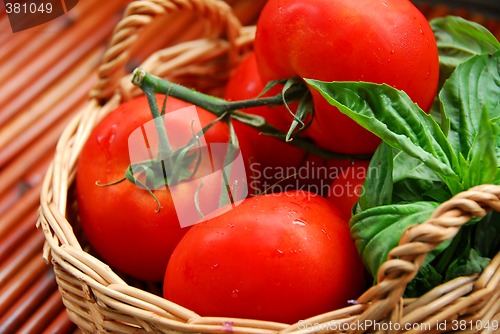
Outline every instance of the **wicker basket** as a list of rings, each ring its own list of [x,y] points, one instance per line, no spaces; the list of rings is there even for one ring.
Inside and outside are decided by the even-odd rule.
[[[117,26],[98,73],[99,78],[86,105],[66,128],[59,141],[54,159],[45,178],[41,198],[39,226],[43,229],[46,238],[44,258],[53,265],[57,282],[70,319],[84,332],[150,332],[154,333],[179,332],[213,333],[228,332],[243,333],[362,332],[404,332],[410,333],[451,331],[461,324],[461,333],[481,331],[477,325],[496,318],[500,322],[500,253],[495,257],[481,275],[458,278],[436,288],[417,299],[402,298],[406,285],[418,271],[427,253],[443,241],[452,238],[471,217],[480,217],[490,210],[500,211],[500,186],[484,185],[462,193],[438,207],[429,221],[409,228],[378,272],[377,284],[364,293],[353,305],[308,319],[300,324],[291,325],[257,320],[204,317],[160,297],[148,287],[133,286],[90,253],[77,228],[72,196],[72,185],[79,153],[90,132],[99,120],[120,103],[142,93],[130,83],[130,76],[125,69],[131,50],[139,41],[138,34],[158,20],[175,13],[188,12],[211,27],[208,36],[161,49],[142,62],[141,67],[155,74],[200,90],[216,94],[223,86],[231,70],[251,47],[254,34],[254,26],[242,26],[227,3],[215,0],[149,0],[132,2],[128,7],[121,22]]]

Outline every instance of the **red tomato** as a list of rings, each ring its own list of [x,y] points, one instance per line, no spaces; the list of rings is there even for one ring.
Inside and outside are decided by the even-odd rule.
[[[338,208],[346,220],[350,220],[352,214],[352,210],[362,192],[362,186],[366,178],[370,161],[359,160],[361,161],[352,161],[350,165],[338,171],[338,177],[334,179],[330,187],[327,198]]]
[[[210,175],[210,171],[204,163],[192,178],[193,182],[189,179],[167,187],[163,184],[163,189],[151,189],[161,205],[160,212],[154,197],[145,189],[128,180],[113,185],[103,186],[123,178],[131,162],[131,151],[138,150],[128,138],[136,130],[152,119],[148,103],[145,97],[140,97],[124,103],[105,117],[94,129],[82,150],[77,167],[76,186],[78,209],[82,228],[92,247],[110,266],[134,277],[150,281],[162,281],[171,252],[188,229],[180,226],[179,212],[194,211],[195,193],[202,212],[207,213],[217,208],[221,189],[221,182],[217,175]],[[183,148],[193,136],[192,119],[182,114],[171,112],[190,105],[173,97],[168,97],[166,113],[174,117],[169,120],[167,128],[175,128],[175,134],[168,137],[173,148]],[[218,122],[205,133],[206,143],[228,143],[228,129],[226,124]],[[147,141],[150,148],[138,152],[144,159],[150,158],[158,148],[158,138],[153,131],[148,133]],[[215,120],[215,116],[200,108],[195,108],[202,127]],[[162,105],[164,96],[157,96],[158,105]],[[207,176],[202,182],[200,176]],[[202,159],[206,158],[205,151]]]
[[[292,189],[310,191],[321,194],[329,185],[331,181],[324,169],[326,161],[299,148],[276,138],[264,134],[248,125],[235,121],[234,126],[238,138],[244,138],[244,142],[250,142],[252,147],[242,147],[242,153],[246,158],[253,155],[250,168],[250,176],[252,180],[250,193],[259,194],[265,191],[279,192]],[[225,98],[230,101],[236,101],[256,98],[265,89],[265,84],[259,75],[255,58],[255,54],[251,51],[235,69],[226,87]],[[265,106],[245,109],[241,111],[264,117],[269,124],[284,132],[288,131],[293,119],[293,115],[283,106],[268,107]],[[276,89],[263,95],[268,96],[277,93]]]
[[[327,81],[363,81],[387,84],[404,91],[424,110],[429,110],[435,97],[438,85],[439,69],[437,46],[433,33],[428,22],[421,12],[408,0],[381,0],[363,1],[341,0],[269,0],[263,9],[259,18],[255,40],[255,53],[261,76],[266,81],[296,76]],[[335,152],[357,154],[374,152],[380,140],[333,107],[314,90],[313,93],[315,116],[309,134],[320,145]]]
[[[164,283],[164,296],[169,300],[186,307],[204,316],[216,316],[250,318],[290,323],[345,306],[348,300],[358,298],[364,284],[364,269],[349,233],[348,225],[334,206],[322,197],[307,192],[293,191],[249,198],[228,212],[200,223],[192,227],[179,243],[172,256],[166,271]]]

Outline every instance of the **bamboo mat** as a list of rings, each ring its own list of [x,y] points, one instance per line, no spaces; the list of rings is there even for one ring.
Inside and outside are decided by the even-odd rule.
[[[42,261],[43,233],[35,228],[41,181],[53,154],[58,137],[67,123],[86,102],[88,92],[95,80],[95,72],[114,26],[120,18],[124,7],[130,1],[122,0],[109,1],[89,0],[80,0],[79,4],[64,16],[41,26],[12,34],[4,7],[0,7],[0,333],[72,333],[78,331],[66,315],[54,278],[51,267]],[[138,44],[131,67],[167,41],[171,44],[197,36],[201,27],[191,23],[190,17],[181,14],[170,22],[164,36],[144,38],[148,43]],[[232,4],[243,24],[255,23],[255,11],[248,11],[250,7],[260,6],[266,1],[244,0],[227,1]],[[451,13],[478,21],[500,38],[500,26],[494,20],[459,9]],[[445,6],[420,6],[429,18],[450,14],[450,10]]]
[[[57,288],[52,270],[42,259],[43,233],[35,228],[41,182],[55,149],[56,143],[64,127],[75,114],[86,102],[89,91],[96,79],[95,72],[112,31],[130,0],[101,1],[97,0],[80,0],[77,6],[62,17],[38,27],[12,34],[3,3],[0,8],[0,333],[71,333],[78,330],[68,319]],[[144,38],[148,43],[138,43],[130,67],[160,47],[196,37],[202,32],[204,26],[193,24],[191,16],[180,13],[169,21],[165,34],[151,38],[144,32]],[[243,24],[255,23],[255,11],[248,8],[262,5],[265,1],[245,0],[229,1]]]

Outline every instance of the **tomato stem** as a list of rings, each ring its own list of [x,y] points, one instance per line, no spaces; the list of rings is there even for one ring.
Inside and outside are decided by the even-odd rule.
[[[156,100],[156,93],[154,87],[146,85],[142,89],[144,93],[148,100],[154,122],[159,138],[159,154],[158,159],[161,160],[168,156],[172,151],[165,128],[163,122],[163,112],[159,111]],[[164,101],[163,109],[166,101]]]
[[[152,90],[157,93],[170,95],[180,99],[194,104],[219,116],[226,112],[232,112],[237,110],[262,106],[283,105],[292,101],[299,100],[308,90],[305,85],[295,85],[289,89],[284,94],[280,93],[273,96],[235,101],[228,101],[224,99],[192,90],[186,87],[166,80],[146,72],[142,68],[137,68],[134,72],[132,82],[144,90]]]
[[[305,84],[298,84],[294,85],[274,96],[236,101],[228,101],[224,99],[199,92],[181,85],[166,80],[151,74],[140,68],[136,68],[133,73],[132,79],[132,83],[141,88],[144,92],[171,95],[184,101],[192,103],[218,116],[228,114],[231,118],[248,125],[258,130],[264,134],[269,135],[315,154],[323,158],[330,159],[369,159],[372,155],[351,155],[336,153],[320,147],[310,140],[302,137],[296,137],[290,138],[290,134],[279,130],[266,122],[265,118],[240,111],[239,109],[243,109],[264,106],[276,106],[299,100],[310,91]]]

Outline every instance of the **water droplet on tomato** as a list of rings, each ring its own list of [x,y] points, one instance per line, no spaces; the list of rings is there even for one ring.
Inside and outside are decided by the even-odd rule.
[[[117,124],[113,124],[109,129],[96,138],[99,146],[105,153],[107,157],[107,158],[111,158],[110,146],[114,141],[116,137]]]
[[[283,254],[285,252],[281,251],[283,250],[277,249],[277,251],[279,254]]]
[[[217,269],[219,266],[220,265],[216,263],[212,265],[211,268],[212,269]]]
[[[239,290],[237,289],[233,289],[232,292],[231,296],[234,298],[237,298],[239,294]]]
[[[390,53],[393,54],[395,53],[395,49],[391,49]]]
[[[116,133],[117,125],[115,124],[113,125],[99,136],[97,138],[98,143],[101,145],[107,145],[111,144],[114,140],[116,136]]]
[[[292,223],[294,224],[292,225],[306,226],[307,224],[306,222],[301,219],[295,219]]]
[[[320,230],[326,235],[329,240],[331,240],[331,239],[327,232],[323,229]]]

